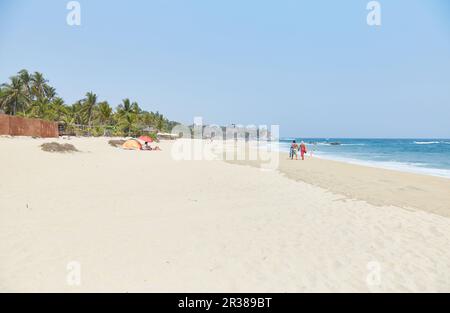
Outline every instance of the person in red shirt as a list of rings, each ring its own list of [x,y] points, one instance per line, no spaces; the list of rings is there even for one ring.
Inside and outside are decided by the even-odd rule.
[[[302,141],[300,145],[300,148],[299,148],[302,160],[306,159],[304,157],[304,156],[307,152],[306,144]]]

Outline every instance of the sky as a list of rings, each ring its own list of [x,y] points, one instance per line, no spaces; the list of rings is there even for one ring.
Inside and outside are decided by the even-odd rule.
[[[81,26],[69,26],[66,21],[68,0],[0,0],[0,82],[4,82],[21,69],[43,72],[67,103],[73,103],[89,91],[97,93],[100,100],[106,100],[115,107],[126,97],[138,102],[143,109],[161,112],[172,120],[192,125],[194,117],[202,116],[206,124],[280,125],[280,136],[310,137],[393,138],[450,138],[450,0],[381,0],[381,26],[367,25],[367,0],[244,0],[79,0],[81,7]]]

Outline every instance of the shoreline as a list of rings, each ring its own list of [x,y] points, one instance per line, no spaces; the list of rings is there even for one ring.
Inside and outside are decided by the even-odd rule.
[[[380,160],[376,158],[383,152],[372,151],[366,153],[366,157],[355,157],[355,155],[347,155],[344,153],[337,151],[324,151],[319,148],[322,147],[329,147],[333,146],[328,143],[319,142],[317,145],[307,144],[310,152],[313,150],[315,157],[352,164],[391,170],[410,173],[425,175],[450,179],[450,169],[444,165],[424,166],[427,161],[397,160]],[[399,139],[369,138],[344,138],[335,140],[379,140],[384,141],[397,140],[410,141],[415,144],[428,147],[438,145],[450,146],[450,139],[415,139],[403,138]],[[278,151],[282,153],[289,153],[288,142],[284,140],[279,142]],[[360,143],[343,143],[338,146],[340,147],[355,146],[363,146],[370,147],[371,143],[364,142]],[[423,142],[417,142],[417,140],[427,140]],[[352,153],[351,151],[347,153]]]
[[[280,163],[277,171],[283,175],[295,181],[301,181],[324,189],[335,194],[344,196],[349,199],[354,199],[364,201],[376,206],[395,206],[407,209],[420,210],[450,218],[450,179],[443,177],[376,167],[352,163],[306,155],[305,161],[297,160],[290,160],[287,154],[283,152],[272,152],[279,154]],[[261,161],[225,161],[228,163],[261,168]]]
[[[363,160],[341,157],[333,155],[329,157],[324,155],[316,154],[315,153],[314,157],[325,160],[328,160],[350,164],[368,167],[388,170],[395,171],[403,173],[408,173],[427,176],[436,177],[442,178],[450,180],[450,170],[441,168],[434,168],[420,167],[412,165],[405,163],[394,161],[375,161]],[[444,174],[432,173],[435,172],[440,172],[443,171],[448,173]]]

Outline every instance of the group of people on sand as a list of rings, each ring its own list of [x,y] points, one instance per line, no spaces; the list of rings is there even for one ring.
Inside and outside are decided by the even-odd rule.
[[[162,151],[159,146],[151,147],[148,142],[145,142],[144,147],[143,145],[142,150],[151,151]]]
[[[290,159],[293,160],[295,156],[296,161],[297,159],[298,161],[298,152],[300,153],[302,161],[303,160],[305,160],[305,154],[307,153],[307,149],[306,145],[302,140],[299,146],[298,144],[297,144],[295,140],[294,140],[291,145],[290,150]]]

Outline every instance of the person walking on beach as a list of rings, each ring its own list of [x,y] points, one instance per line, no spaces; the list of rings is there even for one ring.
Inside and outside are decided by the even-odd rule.
[[[298,160],[297,152],[298,148],[298,145],[295,140],[294,140],[291,145],[290,150],[290,158],[292,161],[295,155],[296,160]]]
[[[307,152],[306,144],[302,141],[300,145],[299,151],[300,151],[301,156],[302,160],[304,160],[304,156]]]

